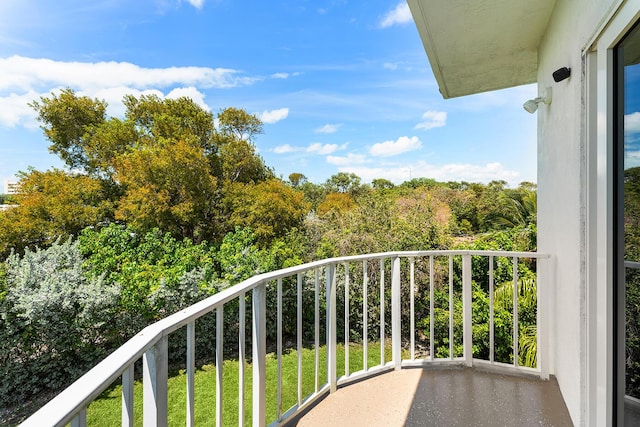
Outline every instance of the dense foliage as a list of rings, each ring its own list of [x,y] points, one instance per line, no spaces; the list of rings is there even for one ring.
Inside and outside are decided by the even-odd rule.
[[[13,254],[5,262],[6,293],[1,302],[0,335],[0,404],[24,400],[47,388],[55,389],[68,384],[70,378],[76,378],[123,340],[117,335],[119,318],[120,287],[116,284],[108,284],[103,281],[103,277],[89,278],[83,266],[84,261],[80,253],[77,242],[68,241],[64,243],[56,242],[46,250],[26,251],[22,257]]]
[[[626,394],[640,399],[640,327],[638,323],[640,316],[640,271],[636,269],[627,269],[625,278],[626,286],[626,302],[625,347],[626,353],[625,357],[626,363]],[[640,167],[625,169],[624,192],[624,256],[625,260],[640,261]]]
[[[302,173],[291,174],[288,180],[278,179],[258,155],[253,140],[263,131],[260,119],[240,109],[227,108],[215,116],[186,98],[171,100],[149,96],[125,97],[126,112],[123,119],[106,117],[106,103],[65,90],[33,103],[51,150],[67,164],[68,170],[27,171],[20,174],[20,193],[11,198],[18,205],[0,213],[0,277],[0,369],[0,406],[19,402],[46,389],[63,387],[144,326],[256,274],[327,257],[396,250],[441,249],[460,247],[527,251],[536,249],[536,186],[528,182],[511,189],[502,180],[489,183],[441,182],[419,177],[398,185],[380,178],[367,185],[355,174],[340,172],[321,184],[310,183]],[[534,269],[523,262],[519,284],[521,330],[534,337],[533,352],[523,350],[521,363],[532,365],[535,345],[535,305],[525,296],[535,294]],[[488,352],[488,284],[481,281],[473,285],[474,307],[474,354],[485,356]],[[436,356],[448,356],[449,290],[438,287],[436,294]],[[510,361],[512,317],[508,304],[496,305],[496,359]],[[496,301],[512,301],[513,289],[508,261],[496,259]],[[198,347],[211,357],[214,352],[210,329],[215,322],[198,322]],[[295,292],[293,284],[285,282],[283,299],[285,319],[295,319]],[[424,314],[429,305],[427,292],[416,295],[416,313]],[[454,302],[454,330],[462,329],[461,304]],[[352,333],[357,337],[362,315],[354,307]],[[182,358],[179,333],[171,343],[173,357]],[[237,306],[225,305],[225,317],[237,318]],[[311,306],[313,293],[304,292],[304,306]],[[372,307],[371,328],[378,327],[376,309]],[[474,272],[486,274],[487,267],[474,263]],[[306,310],[303,322],[312,322],[313,311]],[[425,281],[426,269],[417,269],[418,280]],[[378,274],[371,265],[370,280],[375,284]],[[461,342],[454,342],[454,352],[459,355]],[[294,335],[285,325],[285,340]],[[428,324],[416,324],[428,335]],[[380,298],[372,293],[370,308]],[[234,321],[224,332],[233,335]],[[452,290],[457,302],[462,289]],[[268,316],[275,317],[275,307],[269,307]],[[455,265],[455,276],[460,277],[460,265]]]

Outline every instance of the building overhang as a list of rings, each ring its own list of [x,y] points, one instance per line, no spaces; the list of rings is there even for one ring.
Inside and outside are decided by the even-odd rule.
[[[536,81],[538,65],[538,48],[557,0],[407,0],[441,93],[445,99],[532,83]]]

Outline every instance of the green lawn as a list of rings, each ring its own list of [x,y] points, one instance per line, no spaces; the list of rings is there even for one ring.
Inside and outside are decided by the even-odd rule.
[[[216,366],[206,365],[196,371],[195,378],[195,424],[199,426],[215,426]],[[111,426],[120,424],[121,410],[121,386],[116,386],[103,394],[88,407],[87,422],[89,426]],[[239,362],[234,360],[226,360],[223,365],[223,425],[238,426],[238,382]],[[186,378],[183,370],[169,378],[168,383],[169,406],[168,410],[169,426],[184,426],[186,419]],[[297,403],[297,351],[293,350],[283,355],[282,364],[283,374],[282,413]],[[266,364],[266,385],[267,423],[275,420],[277,411],[277,360],[275,354],[268,354]],[[302,384],[303,398],[313,392],[315,386],[314,369],[315,353],[313,349],[302,349]],[[245,371],[245,424],[251,424],[252,376],[251,366],[247,364]],[[350,372],[361,370],[363,365],[363,345],[350,344],[349,360]],[[142,382],[136,381],[134,387],[134,413],[136,426],[142,426]],[[380,343],[370,343],[368,347],[368,361],[369,367],[378,365],[380,361]],[[321,347],[319,354],[319,388],[326,382],[326,347]],[[344,345],[338,345],[337,360],[337,371],[339,376],[344,373]],[[391,360],[391,347],[389,343],[385,347],[385,361]]]

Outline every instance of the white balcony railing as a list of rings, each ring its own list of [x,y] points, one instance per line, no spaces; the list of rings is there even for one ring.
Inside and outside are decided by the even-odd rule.
[[[537,362],[534,368],[519,366],[519,338],[518,292],[513,292],[511,333],[512,353],[508,364],[495,360],[494,317],[494,263],[511,264],[512,289],[519,289],[518,264],[527,261],[537,269],[538,260],[549,257],[539,253],[458,250],[441,251],[392,252],[328,259],[255,276],[145,328],[25,421],[24,426],[66,425],[81,426],[86,425],[87,409],[93,400],[120,378],[122,382],[122,426],[133,426],[134,365],[142,358],[143,416],[145,426],[167,425],[168,397],[168,337],[182,328],[186,329],[186,375],[187,389],[185,406],[187,425],[194,424],[195,325],[206,314],[215,312],[216,425],[223,425],[223,367],[225,327],[225,306],[231,304],[238,307],[236,347],[239,361],[238,424],[244,425],[246,411],[251,411],[253,425],[279,424],[303,410],[323,395],[334,392],[339,385],[385,371],[410,366],[453,364],[468,366],[480,365],[506,372],[516,372],[548,378],[547,331],[546,317],[548,284],[537,283]],[[283,298],[283,283],[289,284],[296,297],[295,342],[298,357],[297,376],[297,402],[290,408],[282,408]],[[489,298],[489,354],[482,358],[473,356],[472,280],[486,285]],[[278,359],[277,412],[275,419],[266,420],[266,395],[267,317],[275,319],[275,343],[270,343]],[[434,289],[448,289],[448,357],[438,357],[436,353]],[[355,326],[361,343],[379,342],[382,347],[380,364],[368,367],[367,345],[363,345],[363,369],[352,373],[349,369],[350,341]],[[302,395],[302,344],[312,345],[315,350],[315,388],[309,395]],[[252,408],[245,408],[245,391],[246,342],[251,346],[252,391]],[[314,306],[313,325],[303,324],[303,295],[312,292]],[[454,322],[456,297],[462,305],[462,337],[455,337]],[[326,383],[319,379],[320,363],[319,350],[326,345]],[[339,342],[344,344],[344,374],[337,373],[337,350]],[[418,290],[423,294],[420,311],[416,307],[415,296]],[[391,360],[385,360],[384,346],[391,342]],[[481,277],[472,277],[473,266],[483,272]],[[250,324],[244,324],[250,299]],[[377,325],[372,335],[369,327],[373,319]],[[417,329],[429,332],[417,334],[416,321],[423,325]],[[276,299],[275,304],[267,305],[268,296]],[[275,307],[276,315],[267,312],[267,307]],[[462,350],[453,348],[456,341],[462,344]],[[338,332],[338,318],[345,328]],[[416,340],[425,344],[418,349]],[[321,327],[320,317],[326,320]],[[251,338],[244,336],[250,330]]]

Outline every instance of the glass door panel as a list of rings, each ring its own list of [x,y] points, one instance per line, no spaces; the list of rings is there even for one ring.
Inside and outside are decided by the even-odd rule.
[[[616,308],[617,316],[617,375],[618,405],[624,418],[624,425],[640,425],[640,27],[636,26],[622,41],[616,50],[617,78],[617,97],[616,120],[619,124],[617,134],[617,186],[613,193],[617,193],[617,248],[618,268]]]

